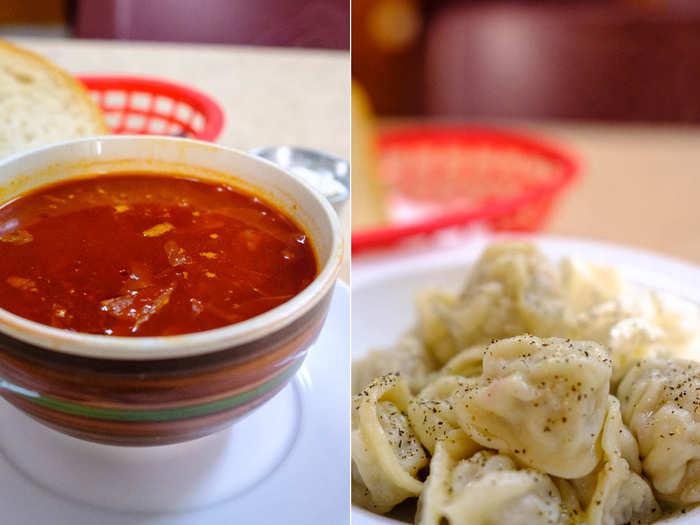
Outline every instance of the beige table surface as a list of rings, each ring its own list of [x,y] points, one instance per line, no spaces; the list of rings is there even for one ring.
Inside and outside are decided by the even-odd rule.
[[[211,96],[222,106],[225,116],[225,126],[217,143],[245,150],[262,146],[289,144],[319,149],[347,159],[350,151],[349,116],[349,54],[345,52],[236,46],[33,38],[11,38],[13,42],[37,52],[74,74],[130,74],[157,77],[189,85]],[[347,259],[340,274],[347,282],[349,271]]]
[[[582,164],[582,176],[576,185],[565,195],[545,231],[566,235],[572,235],[627,244],[682,258],[700,264],[700,128],[661,126],[639,126],[576,124],[542,124],[522,127],[558,141],[577,155]]]
[[[620,243],[659,252],[700,264],[700,127],[547,122],[543,123],[501,121],[489,124],[522,131],[551,140],[575,154],[582,166],[582,177],[564,195],[545,228],[544,232]],[[405,121],[391,119],[381,124],[394,127]]]

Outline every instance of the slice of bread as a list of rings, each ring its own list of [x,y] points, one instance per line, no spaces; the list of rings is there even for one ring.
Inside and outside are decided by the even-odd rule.
[[[358,230],[369,229],[386,224],[387,220],[386,199],[386,189],[377,175],[377,153],[375,143],[375,120],[369,96],[359,84],[353,81],[351,90],[352,96],[352,157],[351,162],[352,176],[352,193],[351,197],[352,217],[352,228]]]
[[[87,90],[75,79],[40,56],[0,40],[0,159],[12,154],[46,144],[77,137],[109,134],[109,130],[100,110],[92,100]]]

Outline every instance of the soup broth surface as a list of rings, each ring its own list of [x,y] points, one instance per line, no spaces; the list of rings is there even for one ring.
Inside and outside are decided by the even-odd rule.
[[[0,206],[0,306],[18,315],[54,327],[81,332],[119,336],[162,336],[204,331],[243,321],[280,305],[302,291],[318,274],[316,255],[308,235],[284,213],[262,199],[225,184],[192,179],[144,174],[122,174],[78,179],[39,188]]]

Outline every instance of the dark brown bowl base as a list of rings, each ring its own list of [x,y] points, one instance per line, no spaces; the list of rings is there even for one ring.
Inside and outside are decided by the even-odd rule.
[[[308,350],[320,332],[330,301],[330,292],[310,312],[274,333],[255,341],[227,349],[198,356],[174,359],[138,361],[86,358],[45,350],[0,333],[0,395],[20,410],[49,427],[81,439],[112,445],[149,446],[181,442],[201,437],[222,429],[271,398],[288,383],[302,364]]]

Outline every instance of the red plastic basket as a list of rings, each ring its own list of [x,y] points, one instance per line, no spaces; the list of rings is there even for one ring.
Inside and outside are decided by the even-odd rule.
[[[124,76],[82,76],[78,78],[87,87],[93,98],[103,111],[108,124],[115,134],[148,134],[178,136],[184,136],[213,142],[222,130],[224,119],[222,110],[216,102],[203,93],[181,85],[161,80],[140,77]]]
[[[578,164],[572,157],[558,148],[541,141],[513,133],[490,129],[448,126],[430,127],[421,126],[398,128],[382,132],[379,137],[379,161],[378,174],[387,187],[388,225],[377,229],[352,232],[352,252],[383,247],[407,238],[452,227],[462,227],[479,222],[496,231],[533,231],[540,228],[548,216],[555,198],[578,174]]]

